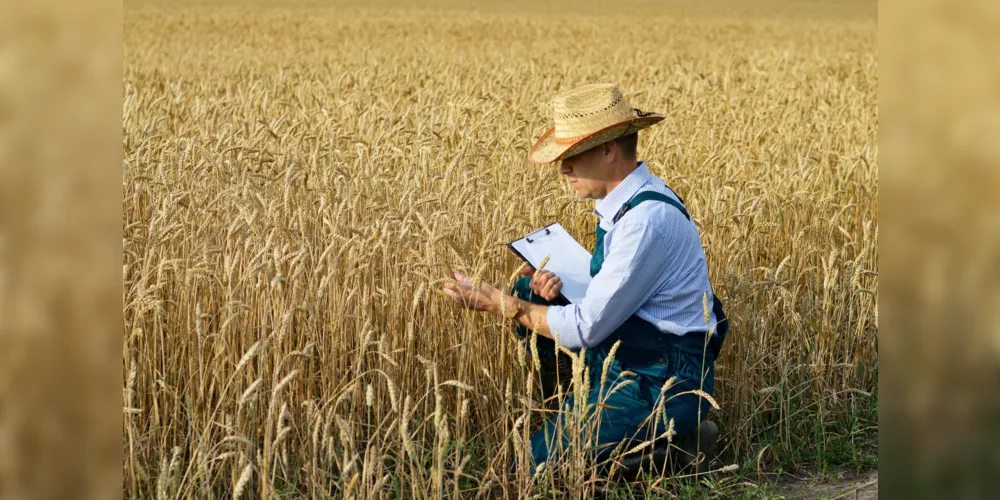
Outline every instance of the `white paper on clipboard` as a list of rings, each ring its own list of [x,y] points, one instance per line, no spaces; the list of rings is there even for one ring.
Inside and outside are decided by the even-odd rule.
[[[550,256],[544,269],[552,272],[562,280],[563,285],[561,293],[569,302],[577,304],[581,302],[591,281],[590,270],[591,254],[581,245],[558,223],[553,223],[510,243],[509,246],[533,267],[537,269],[545,257]]]

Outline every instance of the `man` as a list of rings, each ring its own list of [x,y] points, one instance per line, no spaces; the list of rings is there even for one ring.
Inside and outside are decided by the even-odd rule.
[[[624,442],[622,451],[668,432],[671,418],[676,442],[690,457],[697,456],[695,448],[714,453],[717,428],[712,422],[699,423],[710,407],[709,400],[691,391],[714,394],[714,363],[729,327],[721,303],[713,294],[698,230],[680,199],[636,157],[637,132],[662,120],[665,116],[630,108],[616,84],[597,84],[576,88],[554,98],[555,126],[543,135],[527,155],[530,162],[538,164],[560,163],[559,171],[581,198],[596,199],[597,238],[590,269],[592,280],[582,301],[574,305],[560,299],[561,280],[551,272],[526,270],[509,297],[486,283],[475,289],[470,278],[454,272],[455,284],[445,284],[443,292],[468,308],[499,313],[504,311],[518,323],[516,330],[522,338],[536,331],[542,357],[555,359],[554,339],[573,352],[585,349],[591,385],[587,403],[594,408],[592,432],[596,437],[593,459],[606,464],[614,448]],[[574,438],[565,422],[569,412],[560,412],[531,437],[532,453],[536,466],[567,449]],[[608,387],[628,379],[633,381],[609,395],[611,387],[600,388],[605,361],[620,340],[606,377]],[[662,401],[667,419],[655,410]],[[704,471],[708,460],[702,459],[697,470]]]

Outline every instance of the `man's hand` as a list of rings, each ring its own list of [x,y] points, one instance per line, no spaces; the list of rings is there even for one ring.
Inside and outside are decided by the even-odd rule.
[[[494,287],[487,283],[482,283],[476,289],[472,278],[457,271],[453,271],[452,276],[457,282],[457,284],[446,283],[443,287],[442,292],[450,297],[466,308],[471,310],[486,311],[499,311],[500,307],[501,293]]]
[[[482,283],[477,287],[472,278],[453,270],[452,275],[456,283],[445,283],[442,288],[442,293],[453,299],[467,309],[493,312],[502,315],[508,319],[512,318],[530,330],[534,330],[544,337],[552,339],[552,334],[546,321],[548,305],[530,303],[504,294],[494,287],[486,283]],[[557,294],[559,288],[553,285],[551,277],[546,279],[549,293]],[[545,275],[544,271],[538,275]],[[529,271],[524,274],[533,274]]]
[[[562,283],[559,277],[550,271],[544,269],[539,272],[535,272],[532,268],[526,266],[522,269],[521,274],[527,276],[532,276],[530,287],[534,293],[549,301],[555,300],[559,295],[562,288]]]

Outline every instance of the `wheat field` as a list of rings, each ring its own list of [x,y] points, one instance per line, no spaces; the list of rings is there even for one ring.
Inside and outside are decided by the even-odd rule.
[[[877,257],[878,215],[876,30],[873,15],[847,15],[855,3],[774,2],[758,16],[721,6],[713,13],[691,3],[630,3],[609,14],[596,4],[560,4],[532,10],[528,1],[482,10],[444,3],[424,8],[247,2],[126,3],[123,91],[123,492],[126,497],[390,497],[525,496],[533,493],[587,495],[602,485],[586,465],[567,475],[507,473],[507,463],[523,455],[527,427],[535,420],[537,379],[507,320],[462,310],[438,291],[451,269],[463,270],[508,291],[521,264],[504,243],[556,220],[589,249],[594,247],[593,201],[577,200],[553,166],[528,165],[526,151],[551,121],[549,101],[558,91],[596,81],[620,82],[632,106],[666,113],[665,122],[640,134],[639,157],[683,197],[701,231],[715,291],[724,300],[733,325],[716,369],[722,451],[714,468],[755,475],[792,463],[837,465],[836,447],[877,433],[878,325]],[[675,493],[671,477],[646,477],[637,488],[668,496]]]

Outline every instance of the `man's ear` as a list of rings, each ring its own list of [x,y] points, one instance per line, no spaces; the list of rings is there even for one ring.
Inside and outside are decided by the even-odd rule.
[[[614,159],[615,147],[614,141],[609,141],[604,143],[602,147],[602,152],[606,163],[613,163]]]

